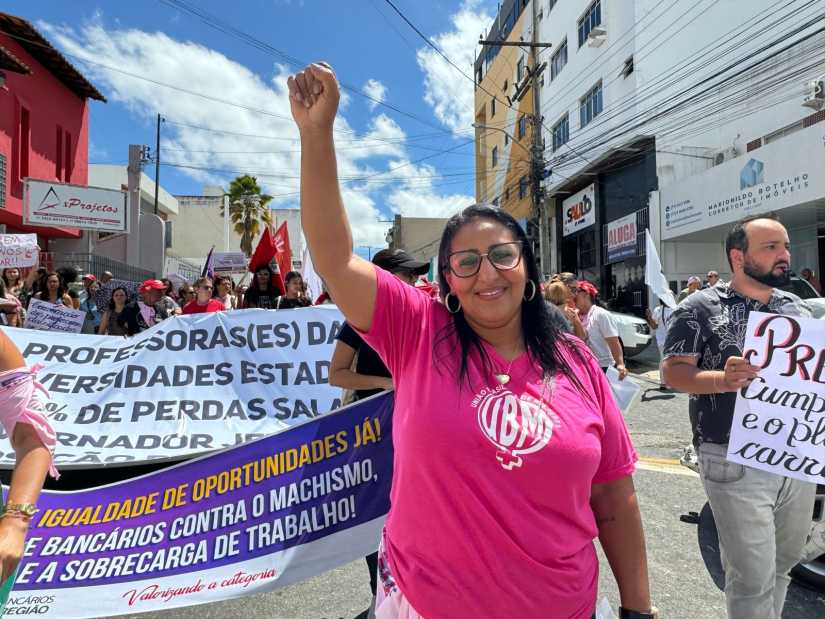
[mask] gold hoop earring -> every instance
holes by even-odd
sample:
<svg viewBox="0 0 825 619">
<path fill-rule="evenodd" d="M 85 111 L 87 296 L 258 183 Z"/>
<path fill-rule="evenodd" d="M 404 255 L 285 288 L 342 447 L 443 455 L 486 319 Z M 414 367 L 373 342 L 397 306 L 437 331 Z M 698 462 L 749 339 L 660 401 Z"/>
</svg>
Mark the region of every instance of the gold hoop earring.
<svg viewBox="0 0 825 619">
<path fill-rule="evenodd" d="M 531 280 L 528 280 L 527 284 L 528 283 L 532 286 L 531 293 L 529 296 L 525 296 L 523 300 L 527 302 L 532 301 L 536 294 L 537 287 L 535 283 Z"/>
<path fill-rule="evenodd" d="M 458 304 L 457 309 L 453 310 L 450 305 L 450 298 L 455 296 L 450 292 L 445 296 L 445 300 L 444 302 L 446 307 L 451 314 L 457 314 L 461 309 L 461 305 L 459 300 L 458 302 L 457 298 Z"/>
</svg>

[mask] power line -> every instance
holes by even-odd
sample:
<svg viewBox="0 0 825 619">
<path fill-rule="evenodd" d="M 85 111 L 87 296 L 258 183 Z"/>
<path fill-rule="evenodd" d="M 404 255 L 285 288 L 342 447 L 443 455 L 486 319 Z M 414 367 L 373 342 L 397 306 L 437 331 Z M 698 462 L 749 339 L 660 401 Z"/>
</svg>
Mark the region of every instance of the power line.
<svg viewBox="0 0 825 619">
<path fill-rule="evenodd" d="M 413 24 L 399 8 L 390 0 L 384 0 L 418 36 L 431 48 L 451 66 L 456 69 L 459 73 L 488 95 L 496 99 L 496 96 L 490 92 L 451 60 L 439 47 L 423 34 L 419 28 Z M 506 106 L 511 109 L 518 111 L 516 108 L 504 101 L 501 102 Z"/>
<path fill-rule="evenodd" d="M 183 0 L 159 0 L 162 4 L 197 17 L 205 24 L 226 34 L 242 41 L 253 47 L 281 58 L 288 64 L 296 68 L 306 67 L 308 63 L 290 55 L 224 21 L 204 10 L 194 6 Z M 448 134 L 451 132 L 435 124 L 400 108 L 390 103 L 369 95 L 358 88 L 347 84 L 343 82 L 339 82 L 342 89 L 367 99 L 379 105 L 418 122 L 437 129 L 443 133 Z"/>
</svg>

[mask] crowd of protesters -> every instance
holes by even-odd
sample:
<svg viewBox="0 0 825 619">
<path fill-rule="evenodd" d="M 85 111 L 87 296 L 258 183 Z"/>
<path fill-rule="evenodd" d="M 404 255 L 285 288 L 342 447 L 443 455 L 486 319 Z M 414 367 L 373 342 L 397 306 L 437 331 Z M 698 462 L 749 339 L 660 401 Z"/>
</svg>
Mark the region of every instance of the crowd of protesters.
<svg viewBox="0 0 825 619">
<path fill-rule="evenodd" d="M 43 267 L 31 269 L 25 277 L 19 268 L 4 268 L 0 280 L 0 326 L 26 327 L 26 315 L 31 301 L 35 300 L 80 311 L 85 315 L 81 333 L 122 336 L 131 336 L 173 316 L 257 308 L 269 310 L 302 308 L 329 301 L 326 291 L 314 304 L 301 275 L 297 270 L 288 272 L 280 285 L 280 276 L 266 264 L 255 272 L 249 287 L 243 281 L 236 283 L 230 275 L 217 274 L 213 277 L 202 277 L 193 283 L 182 282 L 177 285 L 169 279 L 149 279 L 140 283 L 116 280 L 111 272 L 105 271 L 99 277 L 91 273 L 82 274 L 75 267 L 65 267 L 51 271 Z"/>
</svg>

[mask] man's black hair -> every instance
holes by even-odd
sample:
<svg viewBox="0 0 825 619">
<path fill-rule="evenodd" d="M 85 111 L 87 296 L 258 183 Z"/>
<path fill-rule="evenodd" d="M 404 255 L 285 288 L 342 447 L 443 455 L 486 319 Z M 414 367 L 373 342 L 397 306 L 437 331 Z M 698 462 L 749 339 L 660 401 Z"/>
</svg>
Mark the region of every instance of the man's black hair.
<svg viewBox="0 0 825 619">
<path fill-rule="evenodd" d="M 757 220 L 765 219 L 779 222 L 780 221 L 777 215 L 773 212 L 769 213 L 749 216 L 736 222 L 727 235 L 725 242 L 725 251 L 731 270 L 733 270 L 733 264 L 730 255 L 731 249 L 737 249 L 745 253 L 747 252 L 749 245 L 746 229 L 747 224 Z"/>
</svg>

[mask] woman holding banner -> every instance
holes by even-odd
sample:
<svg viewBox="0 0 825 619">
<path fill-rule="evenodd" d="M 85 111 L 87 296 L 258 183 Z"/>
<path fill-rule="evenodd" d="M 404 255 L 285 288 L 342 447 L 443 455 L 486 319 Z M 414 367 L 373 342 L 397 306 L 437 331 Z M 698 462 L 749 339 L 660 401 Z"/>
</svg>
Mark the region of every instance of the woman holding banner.
<svg viewBox="0 0 825 619">
<path fill-rule="evenodd" d="M 31 519 L 38 510 L 35 506 L 47 472 L 57 479 L 58 474 L 53 462 L 53 453 L 56 442 L 55 434 L 47 420 L 43 405 L 35 390 L 45 391 L 34 378 L 39 366 L 27 368 L 20 352 L 4 332 L 0 331 L 0 420 L 15 450 L 16 464 L 8 494 L 7 501 L 0 511 L 0 599 L 0 615 L 13 586 L 17 567 L 23 555 L 25 539 Z"/>
<path fill-rule="evenodd" d="M 301 221 L 314 264 L 348 321 L 379 354 L 395 379 L 396 394 L 393 424 L 394 461 L 391 506 L 379 552 L 378 617 L 555 617 L 590 619 L 595 610 L 599 563 L 592 539 L 598 535 L 619 587 L 623 618 L 652 618 L 643 530 L 632 477 L 636 455 L 604 374 L 587 348 L 578 340 L 561 334 L 551 321 L 540 291 L 539 273 L 525 233 L 509 213 L 487 206 L 471 206 L 448 221 L 439 246 L 440 304 L 354 254 L 351 232 L 338 185 L 333 129 L 339 97 L 337 81 L 328 65 L 316 64 L 288 79 L 292 113 L 301 134 Z"/>
<path fill-rule="evenodd" d="M 41 290 L 35 294 L 33 298 L 56 305 L 63 305 L 73 309 L 73 303 L 68 293 L 62 278 L 57 272 L 49 272 L 45 278 L 45 290 Z"/>
</svg>

